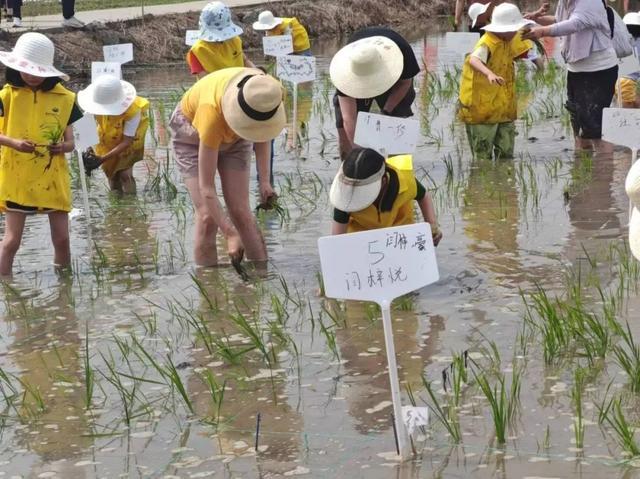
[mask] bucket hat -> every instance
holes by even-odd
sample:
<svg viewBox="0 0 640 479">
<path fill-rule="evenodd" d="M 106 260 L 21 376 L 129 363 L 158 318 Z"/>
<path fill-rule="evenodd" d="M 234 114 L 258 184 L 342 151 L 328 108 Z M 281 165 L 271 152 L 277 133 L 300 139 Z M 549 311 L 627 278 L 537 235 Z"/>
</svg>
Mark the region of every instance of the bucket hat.
<svg viewBox="0 0 640 479">
<path fill-rule="evenodd" d="M 332 184 L 329 197 L 332 205 L 339 210 L 350 213 L 360 211 L 373 204 L 380 193 L 383 177 L 386 170 L 384 157 L 374 150 L 367 148 L 355 148 L 344 161 Z"/>
<path fill-rule="evenodd" d="M 206 5 L 201 12 L 199 22 L 199 39 L 211 42 L 221 42 L 243 34 L 243 29 L 232 22 L 230 9 L 223 3 L 218 1 L 214 1 Z"/>
<path fill-rule="evenodd" d="M 260 70 L 247 68 L 233 78 L 227 86 L 222 98 L 222 110 L 224 118 L 231 129 L 239 136 L 244 139 L 255 142 L 261 142 L 268 141 L 276 137 L 285 127 L 286 117 L 283 102 L 284 96 L 282 86 L 276 79 Z"/>
<path fill-rule="evenodd" d="M 260 13 L 258 17 L 258 21 L 253 23 L 253 30 L 270 30 L 283 23 L 283 18 L 275 17 L 271 11 L 266 10 Z"/>
<path fill-rule="evenodd" d="M 486 12 L 490 5 L 490 3 L 484 4 L 479 3 L 475 2 L 468 9 L 468 15 L 472 22 L 471 26 L 475 28 L 478 17 Z"/>
<path fill-rule="evenodd" d="M 78 103 L 85 112 L 96 115 L 107 115 L 114 116 L 123 114 L 129 108 L 136 98 L 136 90 L 134 86 L 128 82 L 121 80 L 116 77 L 109 75 L 101 76 L 83 90 L 79 91 L 77 95 Z"/>
<path fill-rule="evenodd" d="M 372 98 L 378 96 L 387 91 L 399 80 L 403 70 L 404 62 L 402 53 L 397 44 L 387 37 L 379 36 L 374 36 L 358 40 L 345 46 L 334 55 L 330 65 L 330 76 L 333 83 L 339 91 L 352 98 Z"/>
<path fill-rule="evenodd" d="M 491 19 L 491 23 L 482 28 L 486 31 L 498 33 L 516 32 L 526 26 L 535 24 L 535 22 L 525 19 L 517 6 L 509 3 L 502 3 L 494 8 Z"/>
<path fill-rule="evenodd" d="M 53 66 L 55 49 L 53 42 L 43 34 L 35 32 L 27 32 L 20 36 L 11 52 L 0 52 L 0 62 L 6 66 L 17 71 L 44 78 L 53 77 L 59 77 L 65 80 L 70 79 L 67 75 L 58 70 Z"/>
<path fill-rule="evenodd" d="M 632 210 L 629 225 L 629 243 L 631 251 L 635 258 L 640 260 L 640 210 L 637 209 L 640 207 L 640 161 L 636 161 L 630 169 L 625 180 L 625 190 L 632 204 Z"/>
<path fill-rule="evenodd" d="M 640 27 L 640 12 L 628 12 L 623 18 L 623 22 L 627 25 L 639 25 Z"/>
</svg>

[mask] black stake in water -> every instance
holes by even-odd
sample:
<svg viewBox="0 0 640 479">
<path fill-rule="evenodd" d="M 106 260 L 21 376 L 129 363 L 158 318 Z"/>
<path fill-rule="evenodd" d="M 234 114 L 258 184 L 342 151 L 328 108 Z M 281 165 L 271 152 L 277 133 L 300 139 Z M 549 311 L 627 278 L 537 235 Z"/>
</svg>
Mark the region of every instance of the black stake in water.
<svg viewBox="0 0 640 479">
<path fill-rule="evenodd" d="M 446 368 L 442 370 L 442 379 L 444 391 L 447 392 L 447 370 Z"/>
<path fill-rule="evenodd" d="M 258 411 L 256 418 L 256 423 L 255 442 L 255 449 L 256 453 L 258 450 L 259 442 L 259 438 L 261 419 L 261 415 Z"/>
<path fill-rule="evenodd" d="M 400 455 L 399 444 L 398 439 L 398 435 L 396 427 L 395 418 L 393 413 L 391 413 L 391 420 L 393 428 L 395 444 L 396 448 L 397 454 Z"/>
</svg>

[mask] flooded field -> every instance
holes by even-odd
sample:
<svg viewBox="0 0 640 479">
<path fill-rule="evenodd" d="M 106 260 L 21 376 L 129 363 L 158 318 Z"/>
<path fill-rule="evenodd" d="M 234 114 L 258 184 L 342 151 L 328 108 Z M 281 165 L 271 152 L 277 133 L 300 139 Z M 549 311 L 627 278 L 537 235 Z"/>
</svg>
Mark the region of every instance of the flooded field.
<svg viewBox="0 0 640 479">
<path fill-rule="evenodd" d="M 137 477 L 179 478 L 229 477 L 434 477 L 515 478 L 640 477 L 640 445 L 635 438 L 640 388 L 640 328 L 637 323 L 639 267 L 626 246 L 628 200 L 623 190 L 631 153 L 618 148 L 612 158 L 575 157 L 564 102 L 564 68 L 552 66 L 541 76 L 525 65 L 518 72 L 520 119 L 515 160 L 492 162 L 472 162 L 462 125 L 453 120 L 460 72 L 441 65 L 441 36 L 417 38 L 414 46 L 431 73 L 420 75 L 415 111 L 424 132 L 413 164 L 434 198 L 444 237 L 437 251 L 441 281 L 394 303 L 393 317 L 404 403 L 431 406 L 431 424 L 414 438 L 415 459 L 400 466 L 393 458 L 395 448 L 382 324 L 373 304 L 343 303 L 321 298 L 316 240 L 330 231 L 328 188 L 339 164 L 327 64 L 337 45 L 321 45 L 315 50 L 322 74 L 314 84 L 301 88 L 298 114 L 303 123 L 299 152 L 291 149 L 292 138 L 284 134 L 276 140 L 275 179 L 282 209 L 259 215 L 271 259 L 264 269 L 247 268 L 251 280 L 245 283 L 232 268 L 194 269 L 192 260 L 193 210 L 167 148 L 166 118 L 190 81 L 185 66 L 125 74 L 154 105 L 153 133 L 148 140 L 148 159 L 135 169 L 139 192 L 134 198 L 111 195 L 101 173 L 90 179 L 91 226 L 80 213 L 72 221 L 73 274 L 61 279 L 52 270 L 46 218 L 30 219 L 12 282 L 3 284 L 0 331 L 1 477 L 68 478 Z M 74 205 L 82 205 L 76 168 Z M 94 247 L 86 240 L 90 225 Z M 544 44 L 552 55 L 557 45 Z"/>
</svg>

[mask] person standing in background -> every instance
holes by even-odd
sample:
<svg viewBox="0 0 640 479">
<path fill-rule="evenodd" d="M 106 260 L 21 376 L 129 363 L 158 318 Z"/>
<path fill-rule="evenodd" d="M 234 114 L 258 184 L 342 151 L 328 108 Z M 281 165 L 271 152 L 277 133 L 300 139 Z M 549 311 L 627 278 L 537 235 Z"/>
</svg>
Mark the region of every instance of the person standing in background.
<svg viewBox="0 0 640 479">
<path fill-rule="evenodd" d="M 81 21 L 75 17 L 75 0 L 61 0 L 63 17 L 62 26 L 72 28 L 83 28 L 86 26 L 84 22 Z"/>
</svg>

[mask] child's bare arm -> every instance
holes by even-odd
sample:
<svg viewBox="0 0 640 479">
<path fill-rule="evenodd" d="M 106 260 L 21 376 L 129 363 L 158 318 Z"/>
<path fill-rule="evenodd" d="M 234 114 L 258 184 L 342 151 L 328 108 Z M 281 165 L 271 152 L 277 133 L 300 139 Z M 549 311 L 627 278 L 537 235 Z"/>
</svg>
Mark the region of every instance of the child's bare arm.
<svg viewBox="0 0 640 479">
<path fill-rule="evenodd" d="M 12 138 L 4 135 L 0 135 L 0 146 L 8 147 L 20 152 L 26 153 L 30 153 L 34 152 L 36 147 L 35 143 L 29 140 L 21 140 Z"/>
<path fill-rule="evenodd" d="M 345 223 L 340 223 L 334 220 L 332 223 L 331 234 L 331 235 L 335 235 L 346 234 L 348 225 Z"/>
<path fill-rule="evenodd" d="M 429 223 L 431 226 L 433 241 L 436 247 L 442 238 L 442 233 L 439 228 L 435 211 L 432 200 L 428 192 L 426 192 L 422 198 L 418 200 L 418 204 L 422 214 L 424 221 Z"/>
<path fill-rule="evenodd" d="M 472 55 L 471 54 L 469 61 L 472 68 L 486 76 L 490 83 L 495 84 L 503 85 L 505 82 L 504 78 L 496 75 L 478 58 Z"/>
</svg>

